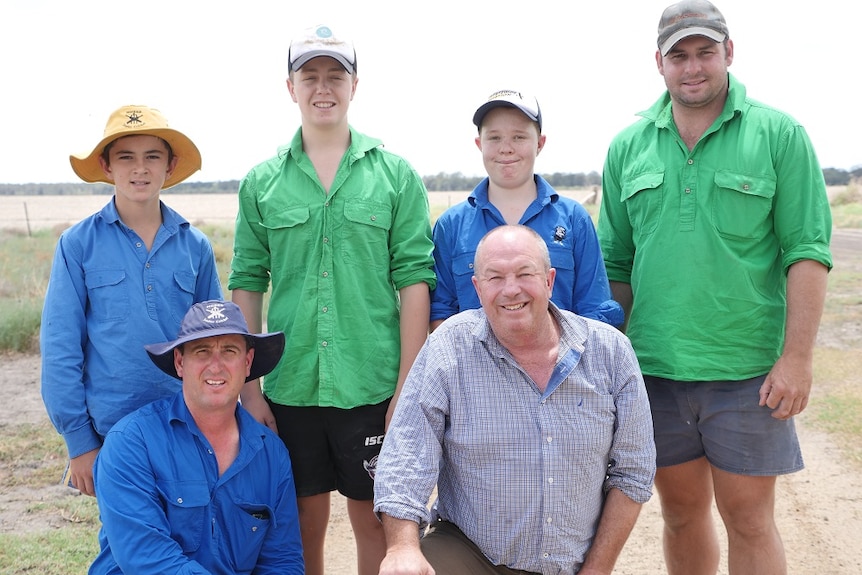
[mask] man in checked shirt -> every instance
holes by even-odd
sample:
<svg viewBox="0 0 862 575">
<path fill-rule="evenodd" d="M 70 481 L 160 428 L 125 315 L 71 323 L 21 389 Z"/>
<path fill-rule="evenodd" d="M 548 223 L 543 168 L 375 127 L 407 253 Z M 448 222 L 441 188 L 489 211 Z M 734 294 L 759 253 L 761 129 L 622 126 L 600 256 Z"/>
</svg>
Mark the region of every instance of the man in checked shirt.
<svg viewBox="0 0 862 575">
<path fill-rule="evenodd" d="M 380 575 L 402 574 L 610 574 L 643 504 L 650 498 L 655 470 L 655 450 L 649 405 L 637 360 L 627 338 L 611 326 L 561 310 L 549 301 L 555 277 L 544 241 L 528 227 L 506 225 L 491 230 L 477 247 L 474 283 L 483 308 L 455 314 L 430 335 L 408 375 L 379 457 L 375 485 L 375 508 L 386 532 L 387 554 L 380 568 Z M 430 511 L 426 505 L 436 485 L 439 496 Z"/>
</svg>

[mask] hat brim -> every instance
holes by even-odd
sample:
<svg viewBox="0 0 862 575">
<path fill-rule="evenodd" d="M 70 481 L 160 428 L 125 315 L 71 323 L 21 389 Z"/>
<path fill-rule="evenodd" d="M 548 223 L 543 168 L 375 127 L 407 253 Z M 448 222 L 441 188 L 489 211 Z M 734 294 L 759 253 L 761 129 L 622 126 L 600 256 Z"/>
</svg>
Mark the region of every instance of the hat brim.
<svg viewBox="0 0 862 575">
<path fill-rule="evenodd" d="M 298 70 L 309 61 L 318 57 L 329 57 L 335 59 L 351 76 L 355 71 L 355 61 L 352 62 L 342 54 L 338 52 L 327 50 L 312 50 L 299 56 L 290 63 L 290 71 Z"/>
<path fill-rule="evenodd" d="M 166 189 L 178 184 L 186 179 L 201 168 L 202 161 L 200 152 L 194 143 L 189 138 L 179 131 L 169 128 L 152 128 L 114 134 L 104 137 L 88 155 L 70 155 L 70 161 L 73 171 L 85 182 L 94 183 L 98 182 L 110 184 L 115 183 L 107 177 L 99 163 L 99 159 L 107 145 L 116 140 L 127 136 L 150 135 L 158 137 L 166 141 L 170 146 L 174 155 L 177 159 L 176 167 L 166 180 L 162 189 Z"/>
<path fill-rule="evenodd" d="M 687 27 L 679 30 L 669 36 L 660 46 L 660 51 L 662 56 L 666 56 L 669 51 L 681 40 L 693 36 L 703 36 L 715 42 L 720 43 L 724 41 L 727 37 L 725 33 L 706 27 Z"/>
<path fill-rule="evenodd" d="M 250 334 L 238 333 L 234 330 L 228 329 L 222 330 L 214 329 L 206 331 L 204 336 L 197 332 L 170 342 L 154 344 L 148 344 L 144 346 L 152 361 L 165 373 L 177 379 L 182 379 L 176 371 L 173 350 L 178 346 L 193 340 L 224 335 L 243 335 L 255 350 L 253 361 L 246 382 L 256 379 L 269 373 L 274 369 L 282 358 L 285 346 L 285 337 L 283 332 L 275 332 L 267 334 Z"/>
<path fill-rule="evenodd" d="M 474 114 L 473 119 L 473 124 L 480 129 L 485 116 L 493 109 L 503 107 L 515 109 L 520 111 L 530 120 L 537 123 L 540 133 L 542 128 L 541 113 L 535 114 L 529 109 L 510 101 L 501 99 L 487 102 L 478 108 Z"/>
</svg>

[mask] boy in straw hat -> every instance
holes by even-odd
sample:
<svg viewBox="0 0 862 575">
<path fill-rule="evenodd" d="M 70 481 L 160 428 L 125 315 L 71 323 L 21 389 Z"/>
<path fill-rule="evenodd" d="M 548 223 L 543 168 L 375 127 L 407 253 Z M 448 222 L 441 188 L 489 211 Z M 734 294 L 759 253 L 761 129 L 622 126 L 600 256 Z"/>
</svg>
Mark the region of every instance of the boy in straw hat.
<svg viewBox="0 0 862 575">
<path fill-rule="evenodd" d="M 66 230 L 58 240 L 44 302 L 40 338 L 42 362 L 41 391 L 50 419 L 65 441 L 71 462 L 64 480 L 88 495 L 94 495 L 92 466 L 106 433 L 117 420 L 137 407 L 177 392 L 179 383 L 153 366 L 143 349 L 144 342 L 164 340 L 176 333 L 183 315 L 193 303 L 222 297 L 213 251 L 207 237 L 159 199 L 161 190 L 181 182 L 201 167 L 201 156 L 196 146 L 187 136 L 170 127 L 160 111 L 144 106 L 124 106 L 111 113 L 102 138 L 89 154 L 69 156 L 73 171 L 86 182 L 108 182 L 116 188 L 111 201 L 101 210 Z"/>
<path fill-rule="evenodd" d="M 184 318 L 175 340 L 144 346 L 155 365 L 169 377 L 182 381 L 182 391 L 139 409 L 119 421 L 107 435 L 95 465 L 97 499 L 101 516 L 100 552 L 88 573 L 95 575 L 114 573 L 208 573 L 298 575 L 304 573 L 298 518 L 290 460 L 283 443 L 276 434 L 259 423 L 237 403 L 244 382 L 270 372 L 283 356 L 284 333 L 250 334 L 240 309 L 230 302 L 215 300 L 194 304 Z"/>
</svg>

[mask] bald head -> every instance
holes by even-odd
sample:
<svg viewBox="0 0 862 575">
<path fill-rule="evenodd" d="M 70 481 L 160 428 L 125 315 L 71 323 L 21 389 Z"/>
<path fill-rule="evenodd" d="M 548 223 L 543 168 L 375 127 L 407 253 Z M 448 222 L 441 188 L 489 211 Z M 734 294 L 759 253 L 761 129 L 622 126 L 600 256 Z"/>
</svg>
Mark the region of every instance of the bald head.
<svg viewBox="0 0 862 575">
<path fill-rule="evenodd" d="M 551 265 L 550 258 L 547 246 L 541 237 L 532 228 L 520 225 L 505 225 L 494 228 L 483 237 L 478 244 L 474 261 L 475 272 L 479 274 L 486 262 L 488 252 L 504 246 L 520 247 L 528 257 L 534 258 L 544 272 L 550 271 Z"/>
</svg>

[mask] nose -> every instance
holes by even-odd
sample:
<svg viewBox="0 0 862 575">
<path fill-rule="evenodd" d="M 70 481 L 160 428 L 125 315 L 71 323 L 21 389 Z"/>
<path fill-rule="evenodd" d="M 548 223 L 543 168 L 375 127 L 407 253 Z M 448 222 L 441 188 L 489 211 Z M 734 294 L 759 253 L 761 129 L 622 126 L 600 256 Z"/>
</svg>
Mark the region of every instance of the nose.
<svg viewBox="0 0 862 575">
<path fill-rule="evenodd" d="M 505 277 L 505 281 L 502 292 L 506 296 L 513 296 L 519 294 L 521 290 L 520 287 L 520 283 L 517 278 L 514 274 L 510 274 Z"/>
<path fill-rule="evenodd" d="M 509 138 L 503 138 L 500 142 L 500 151 L 503 153 L 514 153 L 515 148 L 513 140 Z"/>
<path fill-rule="evenodd" d="M 321 78 L 317 84 L 317 90 L 316 88 L 317 93 L 328 94 L 331 90 L 331 85 L 329 81 L 325 78 Z"/>
<path fill-rule="evenodd" d="M 215 350 L 210 357 L 209 363 L 207 367 L 207 371 L 214 373 L 221 373 L 224 363 L 225 363 L 221 351 Z"/>
</svg>

